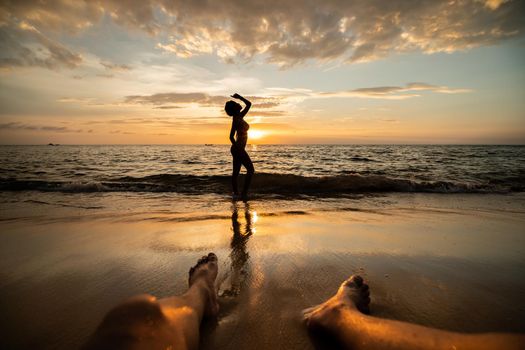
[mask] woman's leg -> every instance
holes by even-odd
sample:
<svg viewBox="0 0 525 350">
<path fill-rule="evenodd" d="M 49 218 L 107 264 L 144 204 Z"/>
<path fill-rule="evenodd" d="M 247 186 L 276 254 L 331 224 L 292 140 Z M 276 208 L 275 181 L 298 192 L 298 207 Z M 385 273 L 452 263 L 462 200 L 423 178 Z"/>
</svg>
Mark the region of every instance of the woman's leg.
<svg viewBox="0 0 525 350">
<path fill-rule="evenodd" d="M 238 181 L 237 183 L 239 172 L 240 174 L 241 165 L 242 163 L 238 154 L 232 149 L 231 153 L 232 153 L 233 160 L 233 164 L 232 179 L 231 178 L 232 184 L 232 190 L 233 194 L 237 195 L 238 193 Z"/>
<path fill-rule="evenodd" d="M 246 199 L 248 191 L 254 172 L 254 168 L 253 163 L 250 158 L 248 154 L 244 149 L 240 155 L 240 158 L 242 165 L 246 168 L 247 172 L 243 188 L 242 196 Z"/>
<path fill-rule="evenodd" d="M 204 315 L 216 316 L 218 312 L 218 306 L 214 283 L 218 272 L 217 257 L 211 252 L 208 256 L 203 256 L 189 272 L 189 289 L 184 295 L 158 299 L 150 295 L 143 295 L 132 298 L 109 312 L 104 319 L 84 348 L 91 349 L 197 349 L 199 342 L 199 327 Z"/>
<path fill-rule="evenodd" d="M 405 350 L 416 349 L 525 349 L 525 335 L 498 333 L 472 334 L 465 334 L 440 330 L 403 322 L 378 318 L 367 315 L 370 300 L 368 286 L 360 276 L 353 276 L 341 285 L 336 295 L 321 305 L 305 310 L 304 315 L 307 326 L 312 333 L 327 336 L 327 340 L 340 342 L 339 347 L 346 349 L 401 349 Z"/>
</svg>

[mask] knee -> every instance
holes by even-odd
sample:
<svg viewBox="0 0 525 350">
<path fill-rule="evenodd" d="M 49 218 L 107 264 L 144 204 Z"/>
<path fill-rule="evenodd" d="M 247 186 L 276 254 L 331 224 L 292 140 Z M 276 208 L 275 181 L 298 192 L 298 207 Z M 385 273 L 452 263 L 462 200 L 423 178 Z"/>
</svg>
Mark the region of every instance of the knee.
<svg viewBox="0 0 525 350">
<path fill-rule="evenodd" d="M 154 296 L 149 295 L 143 295 L 134 297 L 112 309 L 104 318 L 102 322 L 84 346 L 83 349 L 103 349 L 126 348 L 135 348 L 137 343 L 143 343 L 149 341 L 151 334 L 155 334 L 163 331 L 168 323 L 160 305 Z M 155 343 L 157 340 L 153 338 L 152 342 Z"/>
<path fill-rule="evenodd" d="M 146 294 L 131 298 L 120 305 L 116 307 L 107 314 L 103 321 L 103 324 L 117 324 L 121 325 L 126 324 L 130 325 L 143 322 L 146 320 L 153 323 L 161 323 L 166 320 L 161 308 L 155 297 Z"/>
</svg>

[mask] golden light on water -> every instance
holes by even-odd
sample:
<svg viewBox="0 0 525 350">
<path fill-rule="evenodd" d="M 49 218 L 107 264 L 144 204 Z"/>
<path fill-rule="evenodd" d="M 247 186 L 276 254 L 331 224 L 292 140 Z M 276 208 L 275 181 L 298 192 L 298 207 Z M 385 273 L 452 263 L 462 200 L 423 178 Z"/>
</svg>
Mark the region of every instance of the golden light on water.
<svg viewBox="0 0 525 350">
<path fill-rule="evenodd" d="M 252 139 L 260 139 L 264 137 L 267 133 L 266 131 L 263 131 L 255 129 L 250 129 L 248 132 L 248 137 Z"/>
</svg>

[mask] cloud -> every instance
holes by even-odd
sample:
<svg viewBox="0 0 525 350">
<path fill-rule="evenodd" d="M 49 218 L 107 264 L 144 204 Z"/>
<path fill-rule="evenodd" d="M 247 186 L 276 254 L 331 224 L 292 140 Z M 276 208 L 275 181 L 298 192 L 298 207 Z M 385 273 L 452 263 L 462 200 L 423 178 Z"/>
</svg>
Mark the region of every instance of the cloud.
<svg viewBox="0 0 525 350">
<path fill-rule="evenodd" d="M 64 132 L 71 131 L 66 127 L 48 126 L 40 126 L 39 128 L 40 130 L 51 131 Z"/>
<path fill-rule="evenodd" d="M 166 109 L 178 108 L 185 104 L 197 104 L 203 107 L 220 107 L 224 106 L 225 102 L 232 99 L 231 97 L 225 96 L 206 94 L 208 93 L 196 92 L 183 93 L 177 92 L 172 92 L 168 93 L 159 93 L 151 95 L 133 95 L 125 97 L 125 103 L 136 104 L 148 104 L 155 105 L 155 108 Z M 266 109 L 275 107 L 280 105 L 279 101 L 280 99 L 276 97 L 246 96 L 253 104 L 253 109 Z"/>
<path fill-rule="evenodd" d="M 382 122 L 389 123 L 394 123 L 396 124 L 400 122 L 399 120 L 391 118 L 385 118 L 387 119 L 383 119 L 379 120 Z"/>
<path fill-rule="evenodd" d="M 260 55 L 269 61 L 283 67 L 288 67 L 310 60 L 322 62 L 337 60 L 352 63 L 379 59 L 395 53 L 416 51 L 428 53 L 464 50 L 479 46 L 492 45 L 523 33 L 525 25 L 520 16 L 525 10 L 524 1 L 481 1 L 477 0 L 455 1 L 372 0 L 366 1 L 331 0 L 323 1 L 244 1 L 241 7 L 235 0 L 225 0 L 217 2 L 176 1 L 164 6 L 167 17 L 176 20 L 168 24 L 170 39 L 159 43 L 158 47 L 182 57 L 213 53 L 228 62 L 250 60 Z"/>
<path fill-rule="evenodd" d="M 109 132 L 111 134 L 117 134 L 132 135 L 136 134 L 136 132 L 126 131 L 118 130 L 114 130 Z"/>
<path fill-rule="evenodd" d="M 186 127 L 197 124 L 201 125 L 225 125 L 224 118 L 213 118 L 199 117 L 197 120 L 193 117 L 178 116 L 175 118 L 158 117 L 140 118 L 141 117 L 132 118 L 104 120 L 92 120 L 84 123 L 87 125 L 111 125 L 112 127 L 116 125 L 121 128 L 132 128 L 137 127 L 141 128 L 145 126 L 162 128 L 169 127 L 175 127 L 177 128 L 182 126 Z"/>
<path fill-rule="evenodd" d="M 46 36 L 33 26 L 25 22 L 21 22 L 16 28 L 6 28 L 6 26 L 0 26 L 0 68 L 29 67 L 42 67 L 50 69 L 69 68 L 74 68 L 80 65 L 82 61 L 82 57 L 78 54 L 73 52 L 58 42 L 51 39 Z"/>
<path fill-rule="evenodd" d="M 56 100 L 57 102 L 66 103 L 82 104 L 87 105 L 93 104 L 95 100 L 94 98 L 86 98 L 68 97 L 63 97 Z"/>
<path fill-rule="evenodd" d="M 106 10 L 98 5 L 96 1 L 72 1 L 64 0 L 32 1 L 2 0 L 1 4 L 0 19 L 0 24 L 6 25 L 16 23 L 17 19 L 22 20 L 26 20 L 34 26 L 43 30 L 50 30 L 60 32 L 71 32 L 75 33 L 91 26 L 100 20 Z"/>
<path fill-rule="evenodd" d="M 185 104 L 196 103 L 201 105 L 208 106 L 223 104 L 227 101 L 227 98 L 222 96 L 212 96 L 205 93 L 196 92 L 194 93 L 159 93 L 151 95 L 140 95 L 128 96 L 124 99 L 126 103 L 145 104 L 159 105 L 176 103 Z"/>
<path fill-rule="evenodd" d="M 504 3 L 508 1 L 509 0 L 486 0 L 484 5 L 493 10 L 495 10 Z"/>
<path fill-rule="evenodd" d="M 418 92 L 430 92 L 444 94 L 469 93 L 473 90 L 462 88 L 455 88 L 419 82 L 412 82 L 402 86 L 386 86 L 359 88 L 347 90 L 325 92 L 306 89 L 269 88 L 265 89 L 271 94 L 267 96 L 246 96 L 253 104 L 251 114 L 257 116 L 277 117 L 287 115 L 286 111 L 274 109 L 299 103 L 306 99 L 325 98 L 359 98 L 393 100 L 403 100 L 422 96 Z M 149 95 L 133 95 L 125 97 L 124 103 L 130 104 L 153 105 L 155 109 L 177 109 L 189 104 L 195 104 L 201 107 L 221 107 L 231 98 L 227 96 L 213 95 L 201 92 L 190 92 L 186 93 L 176 92 L 168 92 Z"/>
<path fill-rule="evenodd" d="M 0 126 L 0 130 L 37 130 L 40 128 L 32 125 L 23 124 L 18 122 L 8 122 L 6 123 L 1 123 Z"/>
<path fill-rule="evenodd" d="M 0 123 L 0 130 L 40 130 L 44 131 L 65 132 L 73 132 L 78 133 L 83 132 L 83 129 L 71 129 L 67 127 L 63 126 L 47 126 L 27 124 L 18 122 L 9 122 L 5 123 Z"/>
<path fill-rule="evenodd" d="M 226 62 L 242 62 L 262 59 L 285 68 L 308 61 L 320 62 L 337 61 L 352 63 L 380 59 L 396 53 L 409 52 L 450 52 L 497 44 L 507 39 L 523 35 L 525 24 L 522 15 L 525 11 L 525 2 L 521 0 L 473 0 L 451 1 L 378 0 L 359 1 L 339 0 L 314 1 L 247 0 L 240 3 L 235 0 L 209 1 L 165 0 L 106 0 L 82 1 L 51 0 L 44 2 L 18 1 L 3 1 L 0 13 L 0 25 L 3 31 L 2 38 L 14 33 L 22 21 L 40 32 L 78 33 L 99 23 L 105 17 L 128 29 L 148 33 L 156 43 L 158 49 L 184 58 L 200 55 L 214 55 Z M 58 62 L 39 63 L 35 52 L 22 43 L 13 53 L 12 63 L 27 65 L 58 66 Z M 79 63 L 73 52 L 65 61 L 71 67 Z M 32 53 L 33 58 L 24 61 L 24 48 Z M 4 66 L 12 62 L 3 60 Z"/>
<path fill-rule="evenodd" d="M 289 112 L 284 111 L 280 110 L 274 110 L 270 111 L 254 111 L 250 113 L 254 116 L 274 117 L 286 116 L 289 115 Z"/>
<path fill-rule="evenodd" d="M 417 82 L 408 83 L 404 90 L 407 91 L 413 91 L 424 90 L 436 92 L 441 93 L 452 94 L 463 93 L 467 93 L 472 91 L 471 89 L 459 88 L 452 88 L 444 86 L 440 86 L 424 83 Z"/>
<path fill-rule="evenodd" d="M 277 102 L 259 102 L 261 103 L 257 103 L 256 106 L 258 108 L 269 108 L 278 107 L 279 105 L 279 103 Z"/>
<path fill-rule="evenodd" d="M 172 109 L 177 109 L 182 108 L 181 106 L 169 105 L 165 106 L 158 106 L 153 108 L 157 109 L 161 109 L 165 110 Z"/>
<path fill-rule="evenodd" d="M 345 91 L 329 92 L 323 92 L 311 94 L 312 97 L 326 98 L 335 97 L 347 97 L 366 98 L 377 99 L 400 100 L 421 96 L 413 92 L 420 91 L 425 91 L 448 94 L 466 93 L 472 91 L 469 89 L 458 89 L 424 83 L 412 82 L 414 83 L 407 83 L 405 87 L 395 86 L 387 86 L 363 88 L 359 88 Z"/>
<path fill-rule="evenodd" d="M 106 61 L 100 61 L 100 64 L 106 69 L 112 71 L 127 71 L 131 70 L 131 66 L 130 66 L 126 64 L 118 64 Z"/>
</svg>

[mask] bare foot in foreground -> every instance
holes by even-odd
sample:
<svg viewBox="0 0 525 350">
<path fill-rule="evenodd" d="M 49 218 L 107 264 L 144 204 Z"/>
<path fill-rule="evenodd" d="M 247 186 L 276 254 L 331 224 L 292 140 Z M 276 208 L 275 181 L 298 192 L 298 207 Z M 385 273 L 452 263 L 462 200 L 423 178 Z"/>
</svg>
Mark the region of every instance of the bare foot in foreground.
<svg viewBox="0 0 525 350">
<path fill-rule="evenodd" d="M 212 318 L 218 314 L 219 306 L 214 284 L 218 273 L 217 257 L 214 253 L 210 253 L 206 256 L 203 256 L 198 260 L 196 265 L 190 268 L 189 273 L 189 277 L 188 281 L 190 290 L 194 284 L 198 284 L 203 289 L 207 291 L 208 295 L 208 301 L 205 306 L 205 315 Z"/>
<path fill-rule="evenodd" d="M 304 319 L 309 331 L 315 336 L 313 340 L 322 340 L 324 346 L 329 343 L 331 348 L 346 349 L 381 349 L 385 350 L 438 349 L 525 349 L 525 336 L 521 334 L 501 333 L 460 333 L 431 328 L 409 323 L 368 316 L 370 299 L 368 286 L 360 276 L 354 275 L 342 283 L 335 295 L 322 304 L 303 311 Z"/>
<path fill-rule="evenodd" d="M 363 280 L 361 276 L 354 275 L 342 283 L 335 295 L 322 304 L 303 310 L 303 316 L 308 328 L 312 330 L 320 328 L 327 328 L 331 326 L 331 322 L 335 321 L 339 313 L 344 309 L 348 311 L 359 312 L 369 314 L 369 309 L 370 297 L 369 286 Z"/>
<path fill-rule="evenodd" d="M 85 345 L 84 349 L 183 349 L 198 349 L 200 334 L 200 325 L 204 316 L 213 317 L 217 316 L 219 308 L 214 283 L 218 273 L 217 257 L 214 253 L 202 257 L 189 271 L 189 287 L 185 294 L 158 299 L 151 295 L 145 294 L 136 296 L 129 299 L 108 312 L 95 332 Z"/>
</svg>

